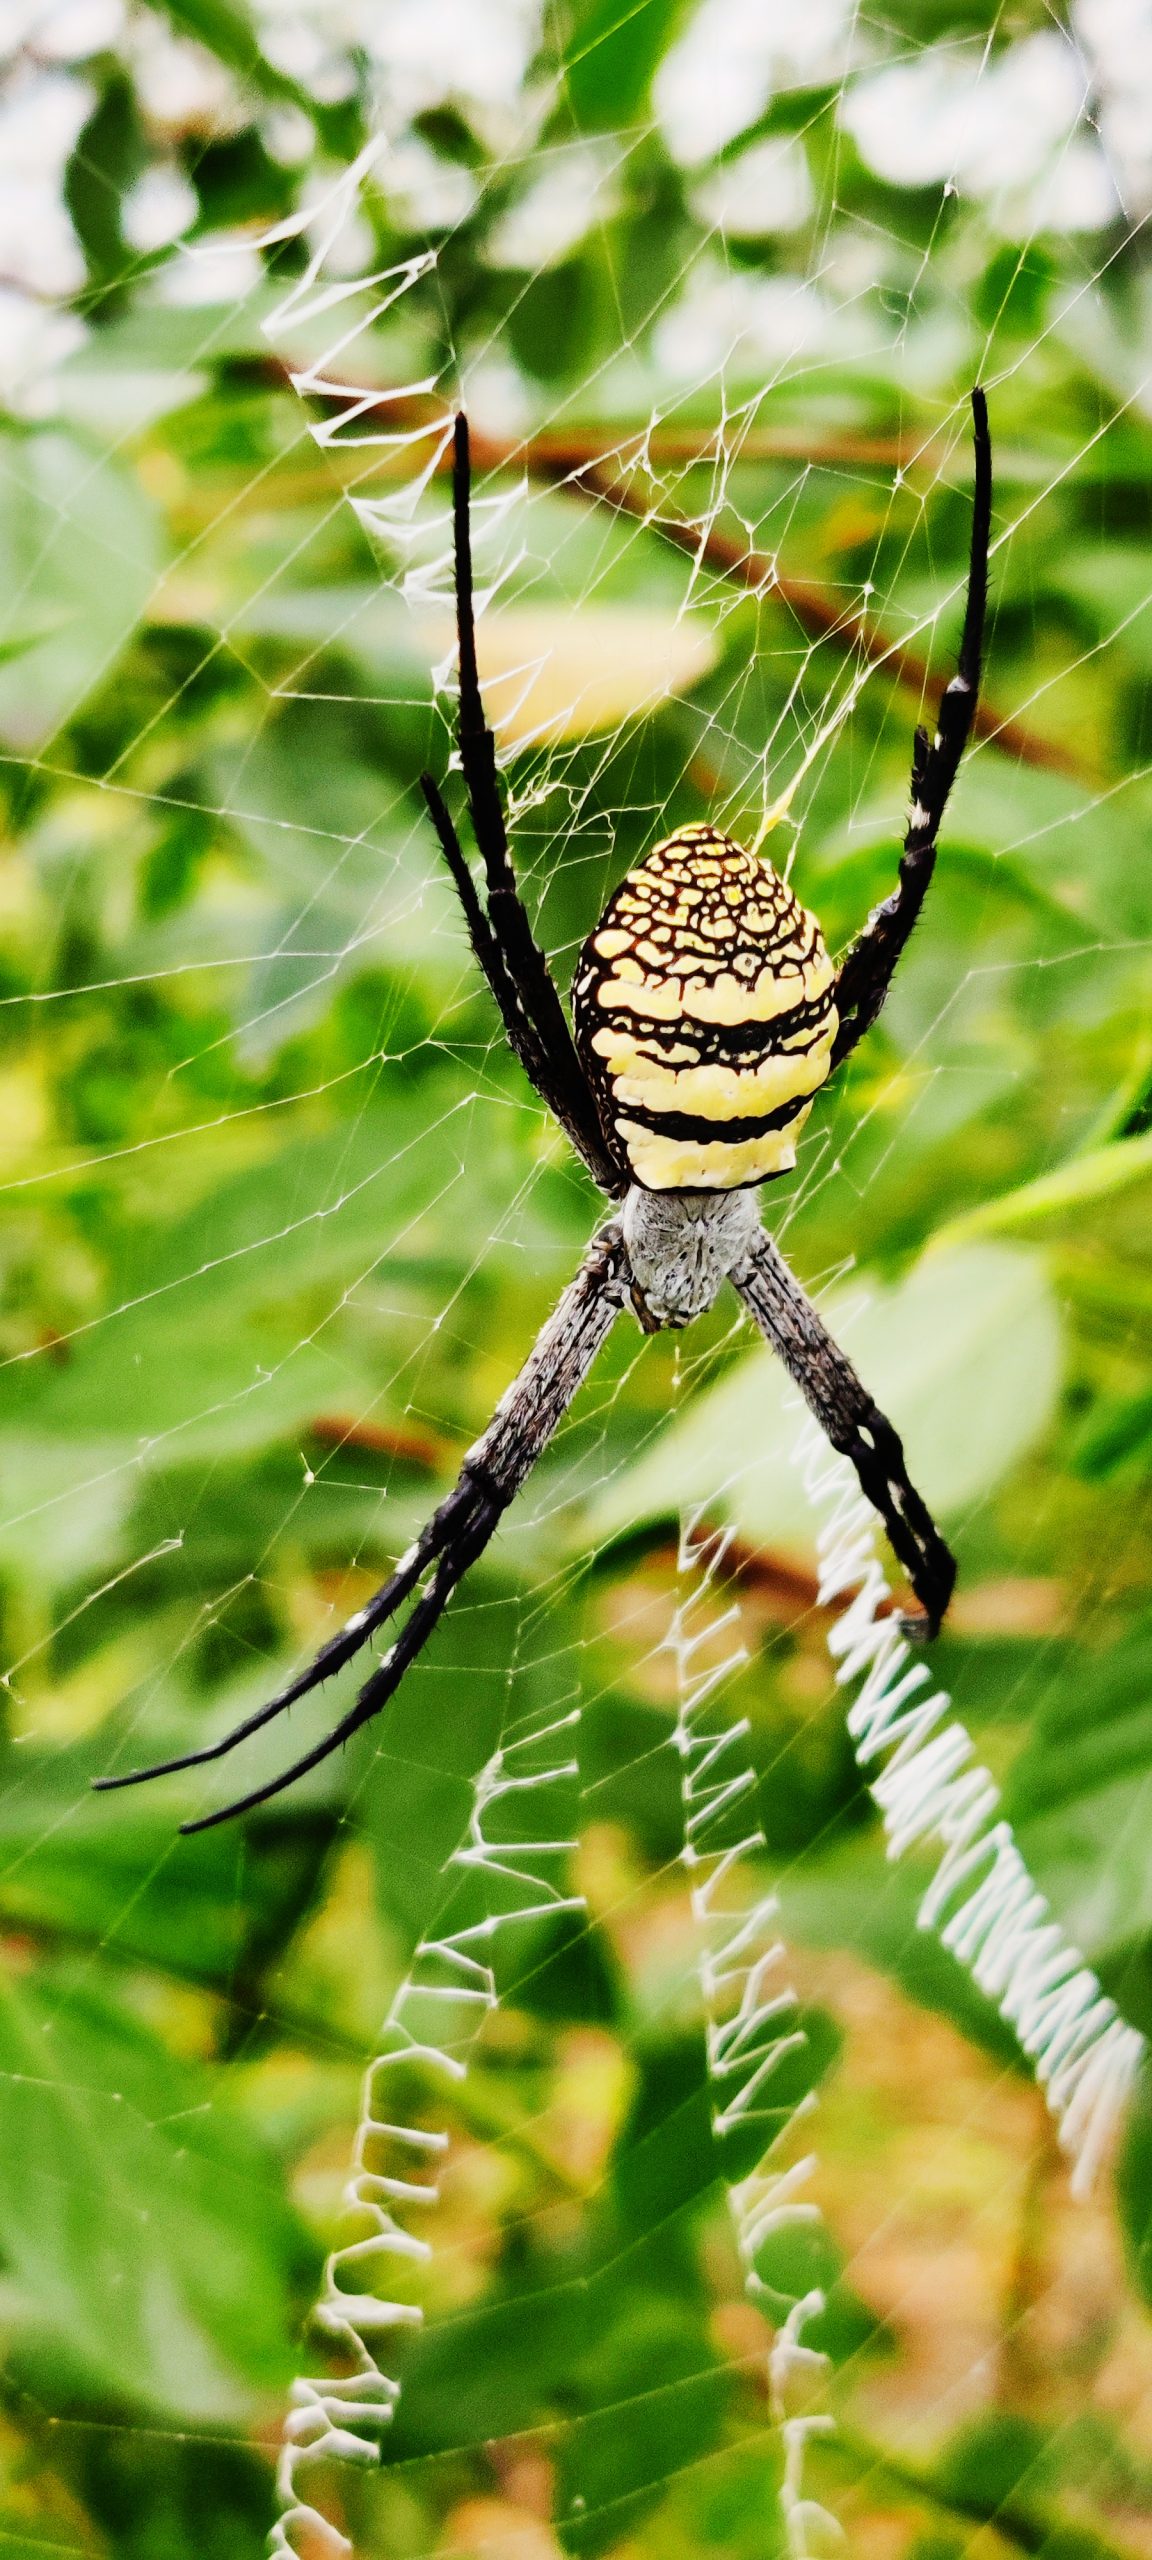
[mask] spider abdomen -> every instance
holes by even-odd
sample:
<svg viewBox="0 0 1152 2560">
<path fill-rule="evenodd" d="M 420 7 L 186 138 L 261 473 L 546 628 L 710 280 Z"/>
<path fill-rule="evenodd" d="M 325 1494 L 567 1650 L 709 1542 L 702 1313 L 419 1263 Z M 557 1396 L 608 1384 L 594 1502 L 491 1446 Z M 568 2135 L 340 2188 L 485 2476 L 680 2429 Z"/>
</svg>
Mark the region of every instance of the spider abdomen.
<svg viewBox="0 0 1152 2560">
<path fill-rule="evenodd" d="M 620 885 L 582 951 L 573 988 L 575 1039 L 600 1112 L 638 1183 L 651 1190 L 732 1190 L 789 1170 L 814 1094 L 827 1078 L 837 1022 L 833 971 L 818 924 L 769 864 L 706 825 L 691 825 L 656 847 Z"/>
</svg>

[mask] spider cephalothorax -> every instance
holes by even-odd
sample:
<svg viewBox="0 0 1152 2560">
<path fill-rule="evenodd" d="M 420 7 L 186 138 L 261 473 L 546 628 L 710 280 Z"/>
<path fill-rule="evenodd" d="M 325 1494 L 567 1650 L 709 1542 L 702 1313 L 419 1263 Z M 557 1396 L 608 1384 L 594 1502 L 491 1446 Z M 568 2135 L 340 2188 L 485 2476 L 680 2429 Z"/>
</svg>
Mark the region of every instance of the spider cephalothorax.
<svg viewBox="0 0 1152 2560">
<path fill-rule="evenodd" d="M 468 428 L 462 415 L 455 427 L 454 525 L 460 687 L 458 741 L 471 821 L 486 876 L 480 893 L 438 784 L 425 774 L 422 788 L 481 964 L 513 1051 L 603 1191 L 621 1205 L 599 1232 L 487 1430 L 464 1460 L 458 1481 L 386 1583 L 281 1692 L 220 1741 L 161 1764 L 96 1781 L 118 1787 L 217 1759 L 343 1667 L 409 1601 L 409 1614 L 351 1706 L 324 1737 L 274 1780 L 183 1827 L 194 1831 L 260 1804 L 315 1765 L 385 1706 L 555 1430 L 622 1308 L 630 1302 L 646 1330 L 682 1326 L 707 1309 L 729 1280 L 837 1450 L 849 1458 L 922 1604 L 918 1627 L 934 1634 L 953 1590 L 955 1563 L 907 1473 L 900 1440 L 832 1339 L 760 1222 L 757 1187 L 790 1168 L 814 1095 L 875 1020 L 932 878 L 940 820 L 970 731 L 979 682 L 991 506 L 991 463 L 984 395 L 973 392 L 976 470 L 968 596 L 957 671 L 943 695 L 935 737 L 915 731 L 910 811 L 896 889 L 878 906 L 838 966 L 829 959 L 818 925 L 768 863 L 705 824 L 684 827 L 624 878 L 581 952 L 574 990 L 575 1038 L 521 900 L 508 842 L 494 748 L 479 693 L 473 616 Z"/>
</svg>

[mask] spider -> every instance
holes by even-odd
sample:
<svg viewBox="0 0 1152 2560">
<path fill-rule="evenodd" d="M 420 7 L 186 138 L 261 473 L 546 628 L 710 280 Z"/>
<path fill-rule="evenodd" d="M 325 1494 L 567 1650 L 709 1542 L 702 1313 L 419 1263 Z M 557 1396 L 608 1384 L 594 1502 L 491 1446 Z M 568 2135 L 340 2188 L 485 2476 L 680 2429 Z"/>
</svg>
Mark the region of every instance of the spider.
<svg viewBox="0 0 1152 2560">
<path fill-rule="evenodd" d="M 973 721 L 980 677 L 990 531 L 991 455 L 985 395 L 973 390 L 974 505 L 966 609 L 956 671 L 942 697 L 935 737 L 915 729 L 908 820 L 897 882 L 835 967 L 818 925 L 768 863 L 707 824 L 690 824 L 656 847 L 616 890 L 578 957 L 571 1027 L 519 893 L 476 663 L 471 545 L 469 428 L 463 414 L 455 420 L 453 507 L 459 674 L 458 750 L 485 890 L 478 889 L 438 782 L 424 773 L 421 788 L 462 907 L 470 939 L 518 1061 L 604 1193 L 620 1205 L 598 1233 L 448 1495 L 382 1587 L 278 1694 L 216 1742 L 154 1765 L 96 1779 L 96 1787 L 119 1788 L 215 1761 L 339 1671 L 407 1601 L 411 1611 L 349 1709 L 317 1744 L 252 1792 L 181 1826 L 189 1834 L 253 1810 L 309 1772 L 384 1708 L 547 1445 L 625 1304 L 647 1332 L 682 1327 L 710 1307 L 728 1278 L 835 1449 L 849 1458 L 921 1605 L 904 1625 L 929 1637 L 937 1633 L 955 1584 L 956 1563 L 907 1473 L 901 1442 L 829 1334 L 760 1221 L 759 1186 L 789 1171 L 815 1095 L 875 1023 L 930 886 L 942 816 Z"/>
</svg>

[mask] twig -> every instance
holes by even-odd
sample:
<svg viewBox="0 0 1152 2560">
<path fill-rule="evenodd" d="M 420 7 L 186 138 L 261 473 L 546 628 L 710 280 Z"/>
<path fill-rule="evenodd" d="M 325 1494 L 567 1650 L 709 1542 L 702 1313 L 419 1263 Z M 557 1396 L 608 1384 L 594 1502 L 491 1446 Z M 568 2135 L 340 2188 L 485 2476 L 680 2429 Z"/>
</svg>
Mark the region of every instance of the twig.
<svg viewBox="0 0 1152 2560">
<path fill-rule="evenodd" d="M 704 528 L 658 510 L 656 500 L 619 476 L 620 455 L 632 448 L 638 457 L 704 459 L 719 448 L 720 428 L 625 431 L 606 454 L 603 430 L 546 430 L 522 437 L 498 435 L 472 425 L 473 462 L 483 471 L 517 468 L 550 485 L 560 484 L 601 500 L 638 521 L 681 552 L 707 564 L 755 594 L 775 597 L 812 638 L 829 640 L 891 674 L 922 703 L 932 688 L 929 660 L 890 638 L 862 606 L 847 608 L 822 586 L 781 570 L 775 561 L 712 524 Z M 904 468 L 934 449 L 922 440 L 827 438 L 808 446 L 791 431 L 755 430 L 741 438 L 741 459 L 779 458 L 860 463 L 866 460 Z M 973 733 L 1015 756 L 1019 762 L 1090 783 L 1096 779 L 1065 745 L 1042 735 L 983 695 L 974 714 Z M 418 426 L 426 410 L 430 427 L 435 413 L 381 388 L 376 405 L 392 431 Z M 261 377 L 290 380 L 290 367 L 279 358 L 259 359 Z M 453 465 L 447 443 L 437 468 L 446 475 Z M 361 433 L 375 408 L 366 407 L 356 420 Z M 338 440 L 326 447 L 328 455 L 340 455 Z"/>
<path fill-rule="evenodd" d="M 498 454 L 500 466 L 516 463 L 532 472 L 570 472 L 615 458 L 632 449 L 661 461 L 691 463 L 717 457 L 724 452 L 724 426 L 652 424 L 640 429 L 624 428 L 607 450 L 604 425 L 539 429 L 525 438 L 486 436 L 472 425 L 473 449 L 482 441 L 488 454 Z M 737 454 L 740 461 L 791 460 L 815 467 L 870 466 L 907 471 L 919 463 L 939 460 L 942 449 L 935 438 L 918 433 L 873 435 L 844 429 L 807 434 L 792 427 L 763 426 L 741 429 Z M 437 424 L 444 412 L 424 398 L 396 396 L 380 385 L 379 404 L 393 426 L 402 429 Z M 236 383 L 289 385 L 292 368 L 284 359 L 264 354 L 238 357 L 228 361 L 228 377 Z M 333 374 L 333 389 L 352 388 Z"/>
<path fill-rule="evenodd" d="M 824 587 L 782 571 L 774 560 L 714 526 L 700 527 L 659 511 L 651 499 L 618 477 L 605 463 L 596 460 L 566 474 L 566 484 L 580 487 L 644 524 L 678 550 L 744 585 L 751 593 L 778 598 L 811 637 L 831 639 L 893 675 L 922 701 L 932 688 L 929 661 L 890 638 L 861 605 L 845 608 Z M 1063 745 L 1044 737 L 982 696 L 974 712 L 973 733 L 1015 755 L 1018 761 L 1085 780 L 1083 763 Z M 473 447 L 478 456 L 484 451 L 484 440 L 474 436 Z"/>
<path fill-rule="evenodd" d="M 306 1435 L 325 1448 L 339 1452 L 350 1448 L 409 1462 L 434 1470 L 458 1466 L 463 1452 L 443 1434 L 418 1424 L 377 1423 L 350 1414 L 326 1413 L 312 1419 Z"/>
</svg>

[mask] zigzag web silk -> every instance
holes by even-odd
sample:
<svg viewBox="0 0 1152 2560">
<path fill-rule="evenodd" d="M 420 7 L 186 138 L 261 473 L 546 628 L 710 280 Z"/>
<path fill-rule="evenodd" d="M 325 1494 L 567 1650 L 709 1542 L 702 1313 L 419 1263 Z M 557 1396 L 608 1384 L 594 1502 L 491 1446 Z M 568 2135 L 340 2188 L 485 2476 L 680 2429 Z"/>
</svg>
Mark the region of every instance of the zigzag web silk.
<svg viewBox="0 0 1152 2560">
<path fill-rule="evenodd" d="M 394 2263 L 427 2262 L 432 2248 L 421 2227 L 438 2194 L 437 2174 L 448 2148 L 448 2132 L 403 2120 L 403 2090 L 414 2069 L 447 2095 L 465 2079 L 476 2038 L 498 2000 L 494 1958 L 496 1941 L 517 1928 L 585 1907 L 559 1880 L 575 1843 L 550 1833 L 549 1788 L 576 1775 L 576 1759 L 558 1756 L 579 1717 L 576 1709 L 558 1718 L 525 1719 L 493 1753 L 475 1781 L 466 1838 L 453 1853 L 448 1868 L 478 1877 L 485 1905 L 479 1917 L 421 1941 L 384 2022 L 378 2052 L 365 2071 L 346 2204 L 360 2228 L 329 2255 L 312 2319 L 323 2340 L 341 2352 L 352 2370 L 341 2377 L 302 2375 L 291 2386 L 276 2479 L 281 2512 L 270 2538 L 271 2553 L 315 2560 L 353 2553 L 353 2545 L 307 2493 L 313 2467 L 334 2460 L 373 2465 L 379 2460 L 379 2435 L 393 2414 L 400 2386 L 377 2352 L 393 2331 L 421 2324 L 420 2306 L 368 2289 L 376 2279 L 386 2287 Z M 530 1796 L 542 1836 L 528 1840 L 502 1839 L 485 1828 L 501 1809 Z"/>
<path fill-rule="evenodd" d="M 432 2251 L 424 2226 L 449 2144 L 448 2131 L 403 2119 L 404 2093 L 414 2067 L 447 2095 L 462 2082 L 484 2023 L 498 2004 L 494 1943 L 508 1932 L 585 1906 L 560 1882 L 575 1841 L 554 1832 L 549 1790 L 578 1776 L 578 1759 L 561 1754 L 579 1724 L 578 1710 L 559 1718 L 525 1719 L 493 1753 L 474 1783 L 467 1835 L 448 1865 L 476 1876 L 486 1903 L 480 1917 L 422 1940 L 393 2001 L 365 2080 L 345 2204 L 359 2228 L 329 2255 L 311 2320 L 323 2340 L 352 2368 L 340 2376 L 301 2374 L 291 2388 L 276 2479 L 281 2510 L 269 2542 L 275 2560 L 348 2560 L 355 2547 L 310 2493 L 314 2472 L 331 2461 L 374 2466 L 401 2388 L 379 2353 L 390 2334 L 421 2324 L 420 2306 L 364 2288 L 375 2278 L 386 2288 L 393 2263 L 426 2263 Z M 776 1927 L 778 1903 L 758 1882 L 765 1836 L 747 1810 L 755 1775 L 742 1750 L 748 1723 L 726 1719 L 717 1696 L 743 1649 L 704 1669 L 699 1659 L 739 1617 L 712 1604 L 732 1533 L 707 1531 L 695 1516 L 683 1525 L 679 1550 L 681 1597 L 666 1641 L 677 1671 L 678 1711 L 671 1741 L 680 1761 L 685 1865 L 697 1932 L 709 2078 L 715 2093 L 713 2127 L 722 2174 L 725 2136 L 766 2120 L 773 2128 L 758 2167 L 726 2187 L 747 2293 L 778 2322 L 767 2365 L 771 2407 L 783 2444 L 780 2503 L 790 2560 L 815 2560 L 838 2530 L 833 2517 L 804 2490 L 805 2449 L 833 2423 L 812 2401 L 828 2360 L 804 2341 L 804 2331 L 825 2307 L 816 2288 L 787 2301 L 757 2263 L 779 2231 L 819 2223 L 819 2209 L 804 2192 L 817 2165 L 811 2155 L 783 2167 L 777 2158 L 815 2102 L 809 2093 L 782 2115 L 773 2084 L 779 2067 L 804 2044 Z M 486 1827 L 508 1801 L 529 1798 L 541 1836 L 503 1841 Z"/>
<path fill-rule="evenodd" d="M 731 1529 L 709 1530 L 698 1512 L 682 1518 L 678 1549 L 680 1596 L 667 1641 L 676 1667 L 677 1716 L 673 1739 L 680 1762 L 684 1863 L 699 1943 L 698 1973 L 705 2015 L 713 2131 L 722 2163 L 725 2137 L 765 2119 L 775 2127 L 755 2170 L 727 2184 L 728 2203 L 747 2294 L 777 2325 L 768 2360 L 769 2400 L 784 2448 L 779 2496 L 789 2560 L 816 2560 L 840 2534 L 836 2519 L 805 2491 L 805 2460 L 810 2439 L 832 2432 L 833 2420 L 818 2402 L 829 2359 L 805 2341 L 804 2332 L 826 2307 L 822 2290 L 812 2287 L 788 2299 L 762 2271 L 761 2260 L 779 2234 L 820 2225 L 820 2208 L 807 2192 L 818 2164 L 811 2152 L 787 2165 L 778 2158 L 816 2102 L 809 2091 L 781 2118 L 775 2075 L 807 2041 L 797 2022 L 796 1997 L 784 1978 L 786 1951 L 778 1932 L 779 1905 L 775 1893 L 761 1889 L 766 1840 L 754 1813 L 756 1777 L 747 1754 L 748 1721 L 727 1716 L 719 1692 L 747 1654 L 738 1640 L 720 1662 L 708 1660 L 721 1636 L 739 1629 L 739 1607 L 715 1612 L 716 1582 L 732 1542 Z"/>
<path fill-rule="evenodd" d="M 364 2083 L 346 2203 L 362 2228 L 329 2255 L 313 2324 L 353 2367 L 345 2376 L 301 2375 L 291 2387 L 276 2485 L 282 2508 L 269 2547 L 278 2560 L 347 2560 L 354 2546 L 307 2493 L 312 2467 L 332 2460 L 374 2465 L 401 2386 L 376 2353 L 383 2337 L 421 2322 L 420 2307 L 364 2288 L 396 2262 L 428 2261 L 432 2246 L 419 2223 L 436 2200 L 448 2132 L 404 2122 L 389 2091 L 415 2065 L 449 2091 L 464 2079 L 479 2032 L 499 2000 L 492 1951 L 500 1934 L 585 1905 L 559 1881 L 575 1842 L 550 1830 L 547 1788 L 578 1775 L 578 1758 L 555 1756 L 580 1721 L 576 1710 L 556 1719 L 525 1719 L 487 1761 L 474 1784 L 468 1831 L 449 1866 L 477 1874 L 487 1903 L 481 1917 L 422 1941 L 392 2004 Z M 795 1452 L 806 1491 L 826 1512 L 820 1535 L 822 1602 L 850 1596 L 827 1639 L 842 1685 L 865 1675 L 847 1720 L 860 1766 L 890 1755 L 873 1787 L 893 1855 L 934 1838 L 944 1853 L 918 1913 L 999 2007 L 1033 2064 L 1072 2165 L 1073 2192 L 1085 2194 L 1113 2136 L 1145 2049 L 1057 1923 L 1051 1920 L 1004 1819 L 994 1820 L 998 1792 L 941 1690 L 922 1698 L 931 1673 L 910 1658 L 874 1548 L 876 1523 L 847 1466 L 807 1424 Z M 725 1715 L 722 1687 L 746 1654 L 738 1643 L 717 1663 L 716 1639 L 739 1625 L 736 1606 L 716 1614 L 716 1588 L 733 1532 L 708 1529 L 699 1512 L 682 1522 L 678 1554 L 681 1593 L 667 1639 L 678 1677 L 673 1745 L 680 1761 L 684 1862 L 696 1931 L 714 2126 L 721 2171 L 725 2137 L 765 2118 L 774 2126 L 757 2168 L 726 2186 L 747 2293 L 777 2324 L 768 2360 L 770 2403 L 784 2450 L 779 2494 L 789 2560 L 818 2560 L 837 2524 L 804 2485 L 807 2446 L 835 2424 L 818 2399 L 828 2360 L 804 2335 L 826 2306 L 817 2287 L 786 2301 L 758 2263 L 780 2232 L 820 2224 L 814 2153 L 781 2160 L 816 2100 L 807 2092 L 780 2122 L 774 2075 L 804 2043 L 785 1969 L 776 1895 L 762 1886 L 766 1839 L 753 1811 L 756 1777 L 747 1754 L 748 1721 Z M 540 1837 L 518 1842 L 491 1837 L 485 1823 L 502 1802 L 532 1794 L 540 1812 Z"/>
<path fill-rule="evenodd" d="M 851 1471 L 807 1421 L 796 1445 L 798 1476 L 819 1517 L 820 1604 L 843 1603 L 827 1637 L 839 1686 L 857 1689 L 847 1719 L 855 1754 L 884 1820 L 890 1857 L 934 1846 L 939 1864 L 919 1903 L 919 1926 L 935 1931 L 1013 2029 L 1042 2086 L 1079 2195 L 1086 2193 L 1113 2140 L 1146 2048 L 1049 1911 L 999 1808 L 998 1790 L 926 1663 L 911 1655 L 874 1548 L 878 1524 Z M 572 1775 L 576 1762 L 551 1756 L 569 1718 L 516 1728 L 476 1778 L 468 1839 L 451 1863 L 475 1869 L 489 1898 L 484 1915 L 455 1933 L 423 1942 L 395 1999 L 366 2078 L 347 2201 L 366 2229 L 331 2254 L 314 2320 L 354 2366 L 342 2379 L 300 2377 L 286 2415 L 273 2552 L 339 2554 L 352 2546 L 306 2494 L 311 2467 L 329 2459 L 374 2463 L 400 2384 L 377 2359 L 374 2342 L 422 2316 L 363 2287 L 393 2259 L 425 2260 L 430 2242 L 407 2224 L 433 2204 L 448 2135 L 395 2121 L 388 2105 L 389 2073 L 414 2059 L 455 2086 L 498 1993 L 490 1953 L 497 1934 L 545 1914 L 581 1907 L 555 1877 L 572 1844 L 549 1833 L 511 1848 L 487 1837 L 484 1820 L 501 1799 Z M 742 1749 L 747 1725 L 724 1720 L 719 1693 L 739 1654 L 705 1672 L 693 1664 L 719 1627 L 712 1604 L 729 1539 L 695 1514 L 681 1525 L 681 1592 L 669 1639 L 676 1666 L 685 1865 L 696 1929 L 719 2162 L 727 2133 L 773 2110 L 772 2077 L 802 2039 L 784 1969 L 774 1896 L 762 1890 L 764 1836 L 749 1810 L 755 1775 Z M 349 323 L 290 378 L 302 396 L 336 404 L 310 431 L 319 447 L 411 449 L 415 468 L 396 490 L 350 497 L 364 529 L 407 560 L 399 586 L 408 604 L 451 605 L 451 538 L 446 509 L 431 531 L 423 509 L 452 433 L 448 402 L 425 425 L 363 429 L 388 404 L 441 399 L 439 375 L 386 390 L 351 382 L 344 367 L 358 337 L 436 265 L 433 251 L 354 278 L 325 271 L 381 145 L 370 145 L 316 207 L 265 235 L 265 247 L 310 228 L 314 242 L 303 270 L 265 326 L 270 338 L 343 312 Z M 834 2422 L 818 2403 L 826 2360 L 803 2337 L 824 2302 L 816 2291 L 771 2307 L 779 2320 L 770 2359 L 771 2406 L 782 2436 L 781 2508 L 791 2560 L 825 2546 L 834 2522 L 804 2489 L 807 2445 Z M 772 2294 L 756 2263 L 778 2230 L 818 2222 L 811 2154 L 787 2165 L 777 2157 L 814 2101 L 806 2097 L 774 2132 L 758 2168 L 727 2188 L 748 2293 L 766 2305 Z M 802 773 L 848 717 L 869 670 L 855 668 L 803 754 Z M 513 498 L 480 507 L 478 546 L 498 536 Z M 475 598 L 480 613 L 518 564 L 506 558 Z M 450 662 L 436 672 L 441 696 L 450 688 Z M 783 814 L 799 773 L 769 812 Z"/>
<path fill-rule="evenodd" d="M 935 1931 L 1014 2031 L 1043 2089 L 1071 2168 L 1072 2193 L 1086 2196 L 1116 2133 L 1146 2049 L 1143 2037 L 1125 2022 L 1078 1950 L 1053 1917 L 999 1808 L 999 1790 L 925 1661 L 913 1657 L 875 1551 L 878 1522 L 849 1467 L 808 1420 L 797 1443 L 796 1459 L 806 1491 L 819 1516 L 820 1604 L 847 1600 L 828 1638 L 839 1685 L 861 1682 L 846 1718 L 856 1758 L 865 1775 L 882 1763 L 868 1784 L 883 1818 L 890 1859 L 914 1847 L 936 1845 L 943 1854 L 918 1909 L 918 1926 Z"/>
</svg>

